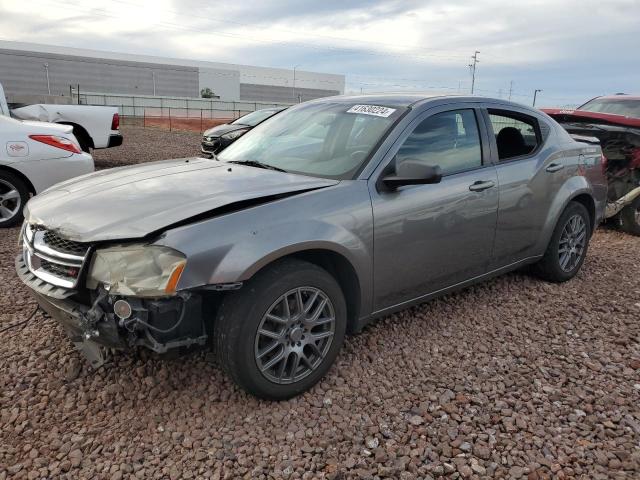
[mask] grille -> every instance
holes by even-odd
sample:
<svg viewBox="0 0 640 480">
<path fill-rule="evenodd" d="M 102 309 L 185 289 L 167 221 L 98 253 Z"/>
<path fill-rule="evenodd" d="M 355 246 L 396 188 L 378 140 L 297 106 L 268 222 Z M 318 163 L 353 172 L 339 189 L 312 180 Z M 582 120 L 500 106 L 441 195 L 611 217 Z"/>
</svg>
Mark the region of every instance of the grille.
<svg viewBox="0 0 640 480">
<path fill-rule="evenodd" d="M 86 243 L 77 242 L 65 239 L 54 232 L 40 226 L 26 225 L 24 233 L 23 260 L 30 272 L 41 280 L 58 287 L 69 288 L 75 288 L 89 251 L 90 245 Z"/>
<path fill-rule="evenodd" d="M 53 232 L 51 231 L 45 231 L 43 238 L 44 243 L 51 248 L 59 252 L 83 256 L 88 249 L 88 245 L 78 242 L 67 240 L 62 238 Z"/>
<path fill-rule="evenodd" d="M 76 280 L 79 274 L 80 269 L 77 267 L 71 267 L 58 264 L 42 259 L 40 262 L 43 270 L 57 277 L 68 278 L 66 279 Z"/>
</svg>

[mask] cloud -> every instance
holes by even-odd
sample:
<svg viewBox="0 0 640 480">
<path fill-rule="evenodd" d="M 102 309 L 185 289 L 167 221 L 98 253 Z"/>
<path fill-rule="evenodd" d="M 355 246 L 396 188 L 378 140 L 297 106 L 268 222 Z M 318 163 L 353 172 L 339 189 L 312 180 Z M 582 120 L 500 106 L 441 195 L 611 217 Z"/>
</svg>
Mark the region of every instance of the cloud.
<svg viewBox="0 0 640 480">
<path fill-rule="evenodd" d="M 541 104 L 576 104 L 587 98 L 604 93 L 637 89 L 640 83 L 637 44 L 640 27 L 637 21 L 640 0 L 570 1 L 537 0 L 525 3 L 508 3 L 501 0 L 427 0 L 365 0 L 309 2 L 281 0 L 269 1 L 229 2 L 222 7 L 199 0 L 156 0 L 152 6 L 139 0 L 113 0 L 109 2 L 70 0 L 31 0 L 29 11 L 25 11 L 23 1 L 4 0 L 0 26 L 3 39 L 27 41 L 125 52 L 290 68 L 346 74 L 348 91 L 419 90 L 467 91 L 470 84 L 468 64 L 473 51 L 480 50 L 476 88 L 481 94 L 506 96 L 513 80 L 513 98 L 529 102 L 535 88 L 543 89 Z"/>
</svg>

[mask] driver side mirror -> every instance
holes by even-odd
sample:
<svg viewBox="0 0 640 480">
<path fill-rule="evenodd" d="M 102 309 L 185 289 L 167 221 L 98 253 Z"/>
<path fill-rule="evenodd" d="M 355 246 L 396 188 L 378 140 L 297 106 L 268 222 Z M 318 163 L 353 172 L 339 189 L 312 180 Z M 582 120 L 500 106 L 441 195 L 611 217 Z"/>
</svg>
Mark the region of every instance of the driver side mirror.
<svg viewBox="0 0 640 480">
<path fill-rule="evenodd" d="M 413 159 L 407 159 L 400 162 L 395 161 L 395 172 L 387 175 L 382 178 L 382 182 L 388 190 L 394 190 L 402 186 L 409 185 L 418 185 L 439 183 L 442 178 L 442 172 L 440 166 L 426 165 L 421 161 Z"/>
</svg>

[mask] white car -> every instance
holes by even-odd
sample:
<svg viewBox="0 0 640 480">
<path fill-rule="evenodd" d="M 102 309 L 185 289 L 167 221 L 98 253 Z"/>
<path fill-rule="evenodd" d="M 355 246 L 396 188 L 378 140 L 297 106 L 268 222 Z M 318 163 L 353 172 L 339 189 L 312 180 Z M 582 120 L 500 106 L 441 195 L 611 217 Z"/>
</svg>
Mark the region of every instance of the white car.
<svg viewBox="0 0 640 480">
<path fill-rule="evenodd" d="M 0 83 L 0 114 L 10 116 L 22 120 L 30 120 L 70 125 L 77 142 L 83 151 L 88 152 L 92 149 L 98 149 L 115 147 L 123 144 L 123 137 L 119 130 L 119 116 L 117 107 L 103 106 L 57 104 L 42 104 L 20 105 L 14 104 L 10 110 L 5 97 L 2 85 Z"/>
<path fill-rule="evenodd" d="M 10 227 L 22 222 L 22 209 L 30 197 L 41 192 L 56 183 L 94 171 L 94 164 L 92 156 L 83 152 L 73 134 L 72 126 L 32 121 L 20 121 L 0 114 L 0 227 Z"/>
</svg>

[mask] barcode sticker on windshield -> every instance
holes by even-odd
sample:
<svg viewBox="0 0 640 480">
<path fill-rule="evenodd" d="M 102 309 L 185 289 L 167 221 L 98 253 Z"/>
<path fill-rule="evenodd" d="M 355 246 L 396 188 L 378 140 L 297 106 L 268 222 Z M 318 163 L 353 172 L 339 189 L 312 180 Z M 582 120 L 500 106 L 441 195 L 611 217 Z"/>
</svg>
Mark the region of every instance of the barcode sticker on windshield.
<svg viewBox="0 0 640 480">
<path fill-rule="evenodd" d="M 370 105 L 355 105 L 348 110 L 347 113 L 356 113 L 376 116 L 381 117 L 388 117 L 396 111 L 396 109 L 386 107 L 382 106 Z"/>
</svg>

